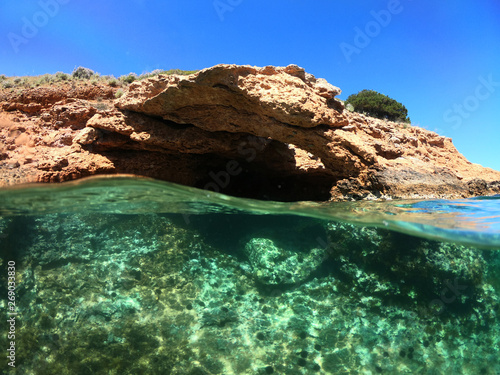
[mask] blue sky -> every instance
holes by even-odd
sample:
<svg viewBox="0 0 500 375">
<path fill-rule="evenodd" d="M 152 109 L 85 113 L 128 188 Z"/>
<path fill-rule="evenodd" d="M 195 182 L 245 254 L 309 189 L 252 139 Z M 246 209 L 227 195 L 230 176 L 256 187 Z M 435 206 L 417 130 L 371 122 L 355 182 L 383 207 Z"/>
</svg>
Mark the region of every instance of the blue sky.
<svg viewBox="0 0 500 375">
<path fill-rule="evenodd" d="M 200 69 L 220 63 L 250 64 L 260 66 L 297 64 L 316 76 L 324 78 L 343 90 L 341 100 L 363 89 L 373 89 L 402 102 L 407 108 L 413 123 L 452 138 L 457 148 L 471 161 L 500 171 L 500 122 L 499 118 L 500 84 L 500 6 L 499 0 L 467 1 L 436 0 L 343 1 L 321 0 L 310 2 L 295 0 L 200 0 L 167 1 L 163 0 L 93 1 L 60 0 L 8 1 L 0 3 L 0 75 L 35 75 L 62 71 L 70 73 L 76 66 L 85 66 L 104 75 L 111 74 L 117 76 L 134 72 L 139 74 L 156 69 Z"/>
</svg>

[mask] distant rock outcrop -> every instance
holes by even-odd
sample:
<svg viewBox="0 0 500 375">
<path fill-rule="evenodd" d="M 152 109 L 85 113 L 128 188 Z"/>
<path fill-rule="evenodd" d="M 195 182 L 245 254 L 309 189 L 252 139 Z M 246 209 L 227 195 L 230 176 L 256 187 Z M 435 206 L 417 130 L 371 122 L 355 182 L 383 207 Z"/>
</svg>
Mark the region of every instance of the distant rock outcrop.
<svg viewBox="0 0 500 375">
<path fill-rule="evenodd" d="M 112 100 L 115 89 L 105 86 L 86 85 L 37 88 L 14 94 L 5 90 L 1 93 L 0 134 L 3 146 L 0 150 L 0 175 L 3 185 L 29 181 L 58 182 L 102 173 L 133 173 L 234 195 L 273 200 L 335 200 L 385 196 L 407 198 L 441 197 L 452 198 L 500 193 L 500 173 L 469 162 L 455 148 L 450 139 L 420 128 L 371 118 L 344 110 L 343 103 L 335 98 L 341 90 L 307 73 L 298 66 L 260 68 L 234 65 L 218 65 L 187 76 L 161 75 L 132 83 L 120 99 Z"/>
</svg>

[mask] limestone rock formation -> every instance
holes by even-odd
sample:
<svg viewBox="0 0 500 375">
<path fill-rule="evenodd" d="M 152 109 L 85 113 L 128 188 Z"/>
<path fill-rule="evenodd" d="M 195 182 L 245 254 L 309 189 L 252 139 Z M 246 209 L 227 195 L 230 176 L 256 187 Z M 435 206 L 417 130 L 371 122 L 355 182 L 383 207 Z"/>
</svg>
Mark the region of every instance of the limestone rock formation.
<svg viewBox="0 0 500 375">
<path fill-rule="evenodd" d="M 113 100 L 116 89 L 102 85 L 86 85 L 34 88 L 17 94 L 0 90 L 0 178 L 3 185 L 34 181 L 57 182 L 103 173 L 132 173 L 241 196 L 278 200 L 335 200 L 385 196 L 407 198 L 439 197 L 448 198 L 500 193 L 500 173 L 469 162 L 455 148 L 450 139 L 420 128 L 371 118 L 344 110 L 342 102 L 335 98 L 341 90 L 307 73 L 299 66 L 257 68 L 252 66 L 218 65 L 188 76 L 161 75 L 132 83 L 120 99 Z"/>
</svg>

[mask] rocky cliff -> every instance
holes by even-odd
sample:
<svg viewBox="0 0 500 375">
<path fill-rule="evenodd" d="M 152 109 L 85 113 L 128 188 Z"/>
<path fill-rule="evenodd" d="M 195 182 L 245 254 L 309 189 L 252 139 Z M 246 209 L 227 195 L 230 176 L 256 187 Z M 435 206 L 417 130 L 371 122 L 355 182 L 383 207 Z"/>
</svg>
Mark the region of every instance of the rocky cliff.
<svg viewBox="0 0 500 375">
<path fill-rule="evenodd" d="M 375 119 L 345 110 L 342 102 L 335 98 L 341 90 L 307 73 L 298 66 L 260 68 L 234 65 L 218 65 L 188 76 L 161 75 L 132 83 L 121 98 L 115 99 L 116 88 L 101 83 L 71 82 L 57 86 L 40 87 L 21 90 L 7 89 L 0 90 L 0 182 L 3 186 L 26 182 L 60 182 L 97 174 L 131 173 L 246 197 L 279 200 L 335 200 L 371 197 L 425 198 L 434 197 L 453 198 L 500 193 L 500 173 L 470 162 L 453 147 L 452 140 L 421 128 Z"/>
</svg>

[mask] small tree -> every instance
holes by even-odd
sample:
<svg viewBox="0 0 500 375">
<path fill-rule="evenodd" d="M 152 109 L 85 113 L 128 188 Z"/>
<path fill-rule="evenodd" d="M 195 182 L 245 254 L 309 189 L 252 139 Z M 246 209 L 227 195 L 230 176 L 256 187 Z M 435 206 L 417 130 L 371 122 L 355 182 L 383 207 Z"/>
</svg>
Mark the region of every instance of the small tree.
<svg viewBox="0 0 500 375">
<path fill-rule="evenodd" d="M 364 113 L 370 116 L 382 119 L 387 119 L 391 121 L 410 123 L 411 122 L 406 107 L 402 104 L 387 96 L 372 90 L 362 90 L 356 94 L 350 95 L 347 99 L 345 103 L 350 104 L 354 107 L 354 111 L 360 113 Z"/>
<path fill-rule="evenodd" d="M 130 73 L 127 75 L 121 76 L 119 79 L 124 82 L 129 84 L 133 82 L 137 79 L 137 75 L 134 73 Z"/>
</svg>

